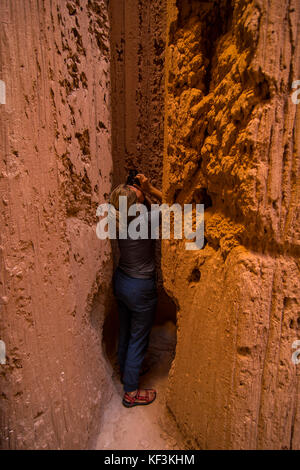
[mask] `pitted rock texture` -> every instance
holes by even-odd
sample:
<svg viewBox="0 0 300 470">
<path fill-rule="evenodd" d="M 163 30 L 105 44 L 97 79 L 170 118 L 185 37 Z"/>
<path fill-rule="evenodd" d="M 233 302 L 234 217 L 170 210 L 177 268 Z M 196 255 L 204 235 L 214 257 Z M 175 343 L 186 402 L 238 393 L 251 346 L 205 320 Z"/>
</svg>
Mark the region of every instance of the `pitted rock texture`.
<svg viewBox="0 0 300 470">
<path fill-rule="evenodd" d="M 300 78 L 300 47 L 296 39 L 300 29 L 300 4 L 295 1 L 229 1 L 203 2 L 183 0 L 168 0 L 168 13 L 166 64 L 165 138 L 163 189 L 165 203 L 205 203 L 205 247 L 198 251 L 187 251 L 182 240 L 165 241 L 163 245 L 163 264 L 164 286 L 176 303 L 178 312 L 178 345 L 170 376 L 168 405 L 192 446 L 207 449 L 300 449 L 300 421 L 299 368 L 291 361 L 293 341 L 300 338 L 299 213 L 299 153 L 300 119 L 299 109 L 291 99 L 293 81 Z"/>
<path fill-rule="evenodd" d="M 90 446 L 98 431 L 103 407 L 110 395 L 109 378 L 103 358 L 101 329 L 103 324 L 112 269 L 110 244 L 96 238 L 96 208 L 111 190 L 111 180 L 109 24 L 107 2 L 103 0 L 39 1 L 4 0 L 1 5 L 1 78 L 6 84 L 6 105 L 1 105 L 1 168 L 0 173 L 1 199 L 1 339 L 5 341 L 7 350 L 7 364 L 1 366 L 1 447 L 17 449 L 83 449 Z"/>
<path fill-rule="evenodd" d="M 147 175 L 155 185 L 161 186 L 162 179 L 164 107 L 164 65 L 166 18 L 166 2 L 162 0 L 155 0 L 150 2 L 146 0 L 111 0 L 110 5 L 111 29 L 111 61 L 112 105 L 112 129 L 114 172 L 114 181 L 116 185 L 125 179 L 129 168 L 136 168 Z"/>
</svg>

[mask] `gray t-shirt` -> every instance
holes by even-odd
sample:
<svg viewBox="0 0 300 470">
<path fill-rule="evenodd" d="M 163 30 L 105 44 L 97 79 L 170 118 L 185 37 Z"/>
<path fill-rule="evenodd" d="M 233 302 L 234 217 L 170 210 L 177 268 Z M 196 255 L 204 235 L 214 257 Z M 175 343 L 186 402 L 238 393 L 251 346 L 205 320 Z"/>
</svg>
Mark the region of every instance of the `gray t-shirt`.
<svg viewBox="0 0 300 470">
<path fill-rule="evenodd" d="M 153 277 L 155 274 L 156 269 L 155 264 L 155 239 L 151 239 L 151 225 L 157 227 L 156 223 L 161 221 L 161 212 L 157 209 L 152 211 L 148 211 L 145 215 L 148 226 L 148 239 L 132 239 L 128 237 L 127 239 L 118 239 L 118 242 L 120 251 L 119 268 L 131 277 L 136 278 L 147 279 Z"/>
</svg>

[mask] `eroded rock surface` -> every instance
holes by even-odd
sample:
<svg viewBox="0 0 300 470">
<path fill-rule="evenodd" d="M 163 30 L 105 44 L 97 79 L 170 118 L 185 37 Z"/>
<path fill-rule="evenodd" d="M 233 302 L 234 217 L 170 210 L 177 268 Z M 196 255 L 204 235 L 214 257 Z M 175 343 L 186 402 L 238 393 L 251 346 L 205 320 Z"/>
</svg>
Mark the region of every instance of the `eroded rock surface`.
<svg viewBox="0 0 300 470">
<path fill-rule="evenodd" d="M 1 1 L 1 78 L 6 84 L 6 104 L 1 106 L 1 167 L 0 172 L 1 198 L 1 339 L 6 342 L 7 364 L 1 366 L 1 448 L 83 449 L 90 445 L 99 428 L 102 409 L 110 395 L 109 381 L 102 355 L 101 332 L 111 271 L 110 245 L 96 238 L 96 209 L 110 190 L 111 157 L 110 126 L 109 23 L 106 1 L 79 0 L 69 1 Z"/>
<path fill-rule="evenodd" d="M 300 449 L 299 367 L 292 363 L 292 342 L 300 337 L 299 214 L 299 153 L 300 111 L 291 99 L 293 81 L 300 78 L 299 22 L 300 7 L 297 1 L 230 1 L 204 2 L 181 0 L 169 0 L 166 69 L 164 196 L 166 203 L 205 203 L 205 248 L 199 251 L 187 251 L 182 241 L 165 241 L 163 249 L 164 286 L 178 306 L 178 344 L 169 384 L 168 405 L 193 446 L 210 449 L 255 449 Z"/>
</svg>

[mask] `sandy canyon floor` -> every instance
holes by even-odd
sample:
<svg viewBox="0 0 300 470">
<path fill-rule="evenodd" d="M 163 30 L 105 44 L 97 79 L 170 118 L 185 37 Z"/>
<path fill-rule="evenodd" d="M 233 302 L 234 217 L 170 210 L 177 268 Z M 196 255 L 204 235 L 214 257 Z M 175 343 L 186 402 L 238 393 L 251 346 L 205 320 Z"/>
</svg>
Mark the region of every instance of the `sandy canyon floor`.
<svg viewBox="0 0 300 470">
<path fill-rule="evenodd" d="M 173 418 L 166 407 L 166 397 L 168 374 L 174 355 L 176 340 L 176 327 L 172 322 L 168 322 L 161 326 L 155 326 L 152 331 L 146 361 L 150 365 L 150 369 L 141 379 L 140 386 L 146 388 L 155 388 L 157 392 L 157 397 L 154 403 L 147 406 L 137 406 L 131 409 L 125 408 L 122 404 L 123 387 L 119 379 L 116 358 L 113 358 L 113 395 L 104 414 L 99 437 L 96 446 L 97 450 L 182 450 L 186 448 L 182 437 Z"/>
</svg>

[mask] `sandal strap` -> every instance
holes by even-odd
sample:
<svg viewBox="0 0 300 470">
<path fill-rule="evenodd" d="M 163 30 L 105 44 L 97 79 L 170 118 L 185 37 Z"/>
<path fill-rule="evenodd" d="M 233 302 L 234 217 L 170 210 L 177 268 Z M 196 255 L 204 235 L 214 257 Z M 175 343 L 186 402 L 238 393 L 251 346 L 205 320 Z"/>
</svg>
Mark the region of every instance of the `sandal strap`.
<svg viewBox="0 0 300 470">
<path fill-rule="evenodd" d="M 134 403 L 136 400 L 137 395 L 133 396 L 131 396 L 127 393 L 126 392 L 124 398 L 131 403 Z"/>
<path fill-rule="evenodd" d="M 149 401 L 149 393 L 147 389 L 145 390 L 146 394 L 145 396 L 140 394 L 140 390 L 138 390 L 136 397 L 138 399 L 142 400 Z"/>
<path fill-rule="evenodd" d="M 152 389 L 145 389 L 146 395 L 141 395 L 140 390 L 139 388 L 135 396 L 131 396 L 126 392 L 124 396 L 125 400 L 131 403 L 132 404 L 136 402 L 138 400 L 143 400 L 147 402 L 151 401 L 150 400 L 149 392 L 153 392 L 156 393 L 156 391 Z"/>
</svg>

